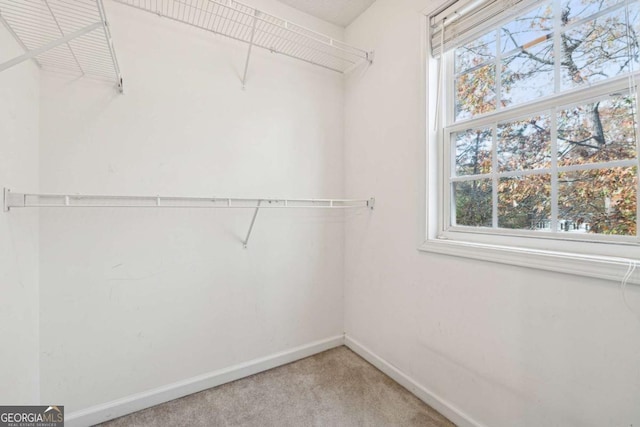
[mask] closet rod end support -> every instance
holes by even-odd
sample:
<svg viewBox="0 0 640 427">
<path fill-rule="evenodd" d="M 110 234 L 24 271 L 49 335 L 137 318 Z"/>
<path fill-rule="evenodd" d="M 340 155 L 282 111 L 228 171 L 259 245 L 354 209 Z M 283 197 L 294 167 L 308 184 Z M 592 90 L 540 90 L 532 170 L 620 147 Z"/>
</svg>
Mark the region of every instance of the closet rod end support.
<svg viewBox="0 0 640 427">
<path fill-rule="evenodd" d="M 3 195 L 3 212 L 10 212 L 11 208 L 15 207 L 16 208 L 20 207 L 22 208 L 26 207 L 26 201 L 27 195 L 22 193 L 14 193 L 8 188 L 4 188 Z"/>
<path fill-rule="evenodd" d="M 5 212 L 9 212 L 10 209 L 8 201 L 10 192 L 10 189 L 8 188 L 4 188 L 3 195 L 3 211 Z"/>
<path fill-rule="evenodd" d="M 372 210 L 374 210 L 375 206 L 375 198 L 370 198 L 367 202 L 367 207 Z"/>
<path fill-rule="evenodd" d="M 373 64 L 375 57 L 375 51 L 370 51 L 366 53 L 366 58 L 369 63 L 369 64 Z"/>
</svg>

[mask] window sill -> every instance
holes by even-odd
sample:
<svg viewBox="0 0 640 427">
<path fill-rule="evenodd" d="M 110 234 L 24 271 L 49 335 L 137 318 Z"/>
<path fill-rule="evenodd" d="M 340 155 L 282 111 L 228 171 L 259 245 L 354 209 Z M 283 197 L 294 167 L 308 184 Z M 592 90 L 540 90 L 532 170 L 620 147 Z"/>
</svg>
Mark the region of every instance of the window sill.
<svg viewBox="0 0 640 427">
<path fill-rule="evenodd" d="M 588 277 L 621 282 L 628 271 L 630 264 L 639 262 L 632 259 L 589 255 L 515 247 L 473 242 L 467 242 L 445 239 L 428 239 L 418 249 L 422 251 L 474 259 L 498 263 Z M 640 275 L 634 274 L 626 283 L 640 285 Z"/>
</svg>

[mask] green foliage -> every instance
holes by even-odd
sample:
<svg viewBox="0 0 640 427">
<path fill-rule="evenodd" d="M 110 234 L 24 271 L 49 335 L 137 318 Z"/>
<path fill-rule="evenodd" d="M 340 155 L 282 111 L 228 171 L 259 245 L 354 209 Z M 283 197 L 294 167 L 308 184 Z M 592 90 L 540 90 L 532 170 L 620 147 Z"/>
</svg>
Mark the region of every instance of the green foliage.
<svg viewBox="0 0 640 427">
<path fill-rule="evenodd" d="M 490 227 L 492 224 L 492 188 L 490 180 L 479 180 L 477 181 L 467 181 L 456 183 L 454 187 L 456 195 L 456 221 L 457 225 Z"/>
</svg>

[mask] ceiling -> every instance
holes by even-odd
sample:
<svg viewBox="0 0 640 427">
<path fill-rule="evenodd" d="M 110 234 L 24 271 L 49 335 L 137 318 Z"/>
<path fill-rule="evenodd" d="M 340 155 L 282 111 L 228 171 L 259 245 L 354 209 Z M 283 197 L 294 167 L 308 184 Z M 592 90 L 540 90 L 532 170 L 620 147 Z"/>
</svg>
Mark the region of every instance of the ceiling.
<svg viewBox="0 0 640 427">
<path fill-rule="evenodd" d="M 376 0 L 279 0 L 283 3 L 328 22 L 344 27 L 348 25 L 358 16 L 368 8 Z"/>
</svg>

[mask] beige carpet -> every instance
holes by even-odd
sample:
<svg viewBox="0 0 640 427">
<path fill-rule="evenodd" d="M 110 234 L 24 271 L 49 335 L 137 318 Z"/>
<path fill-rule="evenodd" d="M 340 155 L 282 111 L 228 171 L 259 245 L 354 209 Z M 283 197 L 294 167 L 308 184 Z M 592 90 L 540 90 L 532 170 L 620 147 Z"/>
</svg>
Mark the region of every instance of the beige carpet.
<svg viewBox="0 0 640 427">
<path fill-rule="evenodd" d="M 449 421 L 380 371 L 345 347 L 340 347 L 284 366 L 163 404 L 102 424 L 106 427 L 133 426 L 297 426 L 428 426 L 432 427 L 453 426 Z"/>
</svg>

